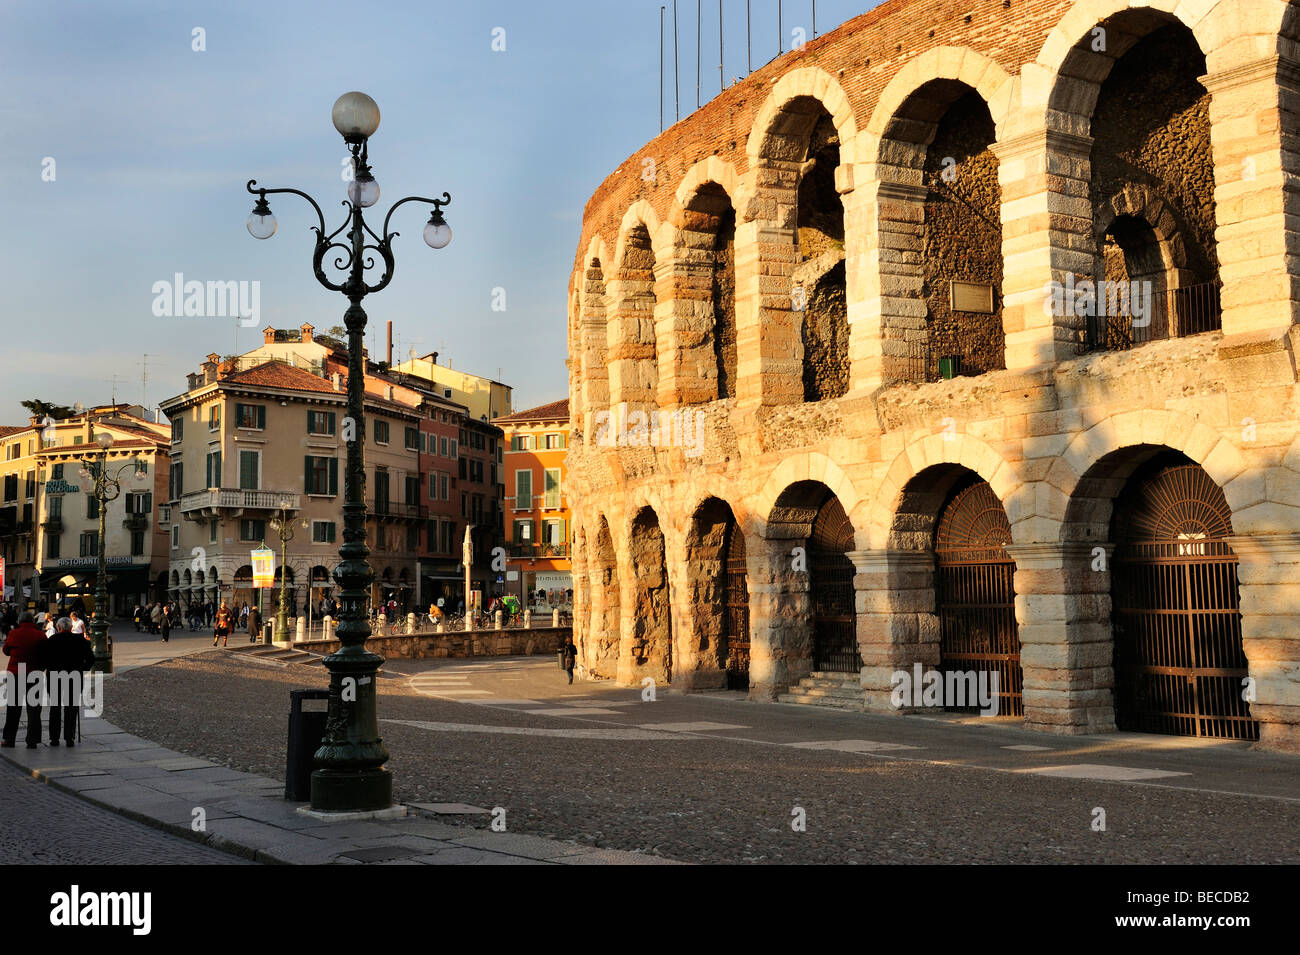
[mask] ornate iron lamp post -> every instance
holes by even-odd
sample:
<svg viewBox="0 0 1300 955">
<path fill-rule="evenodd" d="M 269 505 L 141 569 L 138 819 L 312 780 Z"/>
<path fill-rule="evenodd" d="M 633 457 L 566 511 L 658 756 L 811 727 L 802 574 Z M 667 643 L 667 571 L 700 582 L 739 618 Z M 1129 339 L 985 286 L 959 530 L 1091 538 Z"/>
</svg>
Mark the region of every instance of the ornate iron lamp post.
<svg viewBox="0 0 1300 955">
<path fill-rule="evenodd" d="M 323 661 L 332 676 L 324 741 L 315 755 L 317 768 L 312 774 L 311 805 L 317 811 L 371 811 L 391 807 L 392 779 L 384 764 L 389 756 L 378 734 L 375 693 L 377 670 L 384 659 L 364 648 L 370 632 L 366 605 L 374 572 L 367 562 L 364 451 L 365 430 L 363 337 L 368 317 L 360 304 L 366 295 L 380 291 L 390 283 L 395 265 L 390 242 L 398 233 L 387 230 L 393 213 L 406 202 L 424 202 L 434 207 L 422 234 L 427 245 L 438 250 L 450 243 L 452 233 L 442 216 L 441 207 L 451 202 L 445 191 L 441 199 L 406 197 L 391 206 L 377 235 L 364 221 L 363 210 L 378 202 L 379 189 L 368 163 L 368 141 L 381 121 L 378 107 L 368 95 L 353 91 L 338 98 L 332 109 L 332 121 L 351 151 L 354 176 L 347 189 L 347 219 L 328 235 L 319 205 L 306 193 L 293 188 L 265 189 L 250 179 L 246 189 L 258 198 L 245 225 L 256 239 L 270 238 L 278 225 L 266 199 L 269 194 L 288 193 L 304 197 L 318 214 L 312 263 L 316 278 L 326 289 L 342 293 L 350 303 L 343 316 L 348 335 L 347 415 L 342 428 L 346 449 L 341 562 L 333 569 L 341 611 L 337 633 L 341 648 Z M 330 250 L 336 250 L 331 267 L 347 276 L 333 282 L 322 265 Z M 365 273 L 377 265 L 373 253 L 377 253 L 384 269 L 375 283 L 367 284 Z M 346 241 L 334 241 L 347 228 Z"/>
<path fill-rule="evenodd" d="M 100 432 L 95 439 L 100 451 L 96 457 L 82 460 L 82 467 L 79 471 L 80 476 L 94 481 L 93 496 L 96 500 L 99 520 L 95 609 L 89 624 L 94 658 L 93 671 L 107 673 L 112 673 L 112 644 L 108 636 L 109 624 L 107 617 L 106 554 L 106 504 L 121 495 L 120 475 L 128 468 L 135 468 L 136 480 L 146 479 L 135 460 L 127 461 L 110 474 L 107 465 L 108 452 L 114 441 L 109 432 Z"/>
<path fill-rule="evenodd" d="M 274 631 L 274 642 L 287 642 L 287 559 L 286 555 L 287 543 L 294 538 L 295 523 L 291 516 L 292 510 L 289 499 L 282 499 L 279 517 L 272 520 L 271 524 L 277 531 L 281 544 L 281 574 L 279 602 Z M 303 529 L 307 529 L 311 525 L 304 519 L 298 525 Z"/>
</svg>

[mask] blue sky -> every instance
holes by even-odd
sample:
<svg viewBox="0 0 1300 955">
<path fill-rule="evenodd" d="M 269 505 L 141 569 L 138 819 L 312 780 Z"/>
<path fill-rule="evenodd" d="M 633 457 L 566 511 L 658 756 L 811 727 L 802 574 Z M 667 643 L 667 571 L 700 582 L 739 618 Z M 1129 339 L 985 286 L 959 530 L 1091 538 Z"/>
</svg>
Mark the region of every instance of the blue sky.
<svg viewBox="0 0 1300 955">
<path fill-rule="evenodd" d="M 8 226 L 0 240 L 7 275 L 0 424 L 26 423 L 20 400 L 34 396 L 69 404 L 120 400 L 157 402 L 185 389 L 185 377 L 207 354 L 254 348 L 262 334 L 227 317 L 155 317 L 153 285 L 182 272 L 186 281 L 260 281 L 261 326 L 339 325 L 346 301 L 316 284 L 310 264 L 313 212 L 295 196 L 272 201 L 280 229 L 270 241 L 255 241 L 243 227 L 252 204 L 244 182 L 304 189 L 320 202 L 332 230 L 342 221 L 344 144 L 330 123 L 330 106 L 347 89 L 373 95 L 383 115 L 369 152 L 381 193 L 374 229 L 392 202 L 406 195 L 453 195 L 446 214 L 455 236 L 447 250 L 433 252 L 419 238 L 428 208 L 408 203 L 394 217 L 397 266 L 391 286 L 367 300 L 373 355 L 382 354 L 384 322 L 394 320 L 395 356 L 438 349 L 453 367 L 502 379 L 515 387 L 516 409 L 565 396 L 565 293 L 585 202 L 603 178 L 658 131 L 659 2 L 354 2 L 9 2 L 0 11 L 0 80 L 5 91 L 0 159 Z M 682 116 L 695 107 L 695 3 L 679 0 Z M 745 2 L 724 0 L 725 78 L 745 76 Z M 777 0 L 751 0 L 754 68 L 777 54 Z M 717 0 L 703 0 L 702 99 L 717 95 Z M 824 0 L 816 5 L 819 35 L 875 5 Z M 785 50 L 795 27 L 810 28 L 811 2 L 783 3 Z M 666 122 L 672 125 L 671 3 L 667 4 Z M 505 311 L 491 308 L 496 288 L 505 289 Z M 492 50 L 496 27 L 504 28 L 505 51 Z M 193 29 L 202 28 L 205 50 L 194 51 Z"/>
</svg>

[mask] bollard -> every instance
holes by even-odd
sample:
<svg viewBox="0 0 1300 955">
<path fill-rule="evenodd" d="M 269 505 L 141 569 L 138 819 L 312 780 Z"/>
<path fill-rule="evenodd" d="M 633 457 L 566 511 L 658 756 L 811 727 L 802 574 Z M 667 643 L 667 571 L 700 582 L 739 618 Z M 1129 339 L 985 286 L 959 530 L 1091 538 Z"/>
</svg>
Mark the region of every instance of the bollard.
<svg viewBox="0 0 1300 955">
<path fill-rule="evenodd" d="M 474 620 L 473 611 L 471 610 L 466 612 L 464 623 L 464 629 L 469 632 L 474 630 Z"/>
<path fill-rule="evenodd" d="M 333 618 L 327 614 L 322 621 L 322 639 L 327 640 L 331 639 L 333 623 Z"/>
<path fill-rule="evenodd" d="M 416 629 L 416 616 L 413 612 L 407 614 L 406 629 L 406 635 L 414 634 Z"/>
<path fill-rule="evenodd" d="M 497 610 L 494 615 L 494 624 L 496 630 L 501 630 L 503 626 L 503 613 L 501 610 Z"/>
<path fill-rule="evenodd" d="M 296 618 L 295 638 L 295 642 L 304 642 L 305 638 L 306 619 L 303 615 Z"/>
<path fill-rule="evenodd" d="M 552 611 L 552 627 L 557 628 L 560 626 L 560 611 L 558 607 Z"/>
<path fill-rule="evenodd" d="M 523 616 L 523 625 L 524 629 L 531 629 L 532 614 L 531 610 L 525 610 Z"/>
<path fill-rule="evenodd" d="M 444 623 L 440 620 L 436 626 L 436 633 L 444 633 Z"/>
</svg>

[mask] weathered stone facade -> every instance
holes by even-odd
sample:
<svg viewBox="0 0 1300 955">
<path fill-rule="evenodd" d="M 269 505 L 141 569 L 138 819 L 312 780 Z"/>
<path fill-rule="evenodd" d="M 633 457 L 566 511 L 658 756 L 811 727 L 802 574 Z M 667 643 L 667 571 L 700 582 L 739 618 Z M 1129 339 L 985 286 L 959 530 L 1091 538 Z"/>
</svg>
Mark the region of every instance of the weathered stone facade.
<svg viewBox="0 0 1300 955">
<path fill-rule="evenodd" d="M 646 145 L 601 185 L 586 207 L 569 305 L 576 642 L 590 673 L 633 684 L 648 676 L 690 689 L 724 686 L 727 638 L 720 547 L 733 525 L 743 537 L 747 593 L 749 694 L 770 699 L 813 670 L 834 597 L 801 554 L 836 550 L 819 537 L 833 500 L 852 526 L 852 614 L 865 706 L 889 712 L 892 673 L 941 661 L 951 607 L 934 553 L 940 517 L 971 482 L 986 481 L 1003 508 L 1010 539 L 989 539 L 1002 561 L 1014 561 L 1014 622 L 1026 725 L 1055 733 L 1099 732 L 1115 728 L 1121 601 L 1109 560 L 1129 526 L 1124 496 L 1161 467 L 1198 466 L 1229 517 L 1223 544 L 1237 564 L 1240 633 L 1261 747 L 1300 750 L 1300 399 L 1297 389 L 1300 295 L 1297 111 L 1300 104 L 1300 5 L 1273 0 L 894 1 L 767 65 Z M 1045 307 L 1049 287 L 1107 277 L 1149 282 L 1169 305 L 1167 334 L 1093 334 L 1073 308 Z M 952 310 L 952 280 L 990 288 L 993 312 Z M 935 360 L 955 353 L 957 378 L 941 380 Z"/>
</svg>

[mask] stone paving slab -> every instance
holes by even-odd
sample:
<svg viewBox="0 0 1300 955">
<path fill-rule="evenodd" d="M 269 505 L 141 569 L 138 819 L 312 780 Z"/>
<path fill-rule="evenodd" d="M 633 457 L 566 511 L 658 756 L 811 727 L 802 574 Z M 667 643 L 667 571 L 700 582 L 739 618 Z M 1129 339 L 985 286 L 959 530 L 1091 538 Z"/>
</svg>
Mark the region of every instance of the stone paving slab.
<svg viewBox="0 0 1300 955">
<path fill-rule="evenodd" d="M 87 721 L 82 744 L 73 749 L 45 747 L 3 750 L 3 758 L 38 780 L 122 815 L 254 861 L 275 864 L 546 864 L 560 860 L 580 860 L 568 864 L 651 864 L 663 861 L 628 852 L 615 852 L 518 833 L 493 833 L 451 825 L 414 814 L 399 819 L 325 823 L 297 813 L 299 804 L 284 801 L 282 782 L 238 771 L 161 747 L 100 720 Z M 204 809 L 202 831 L 192 829 L 195 808 Z"/>
</svg>

